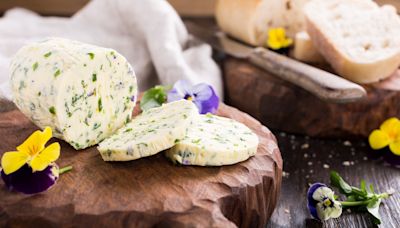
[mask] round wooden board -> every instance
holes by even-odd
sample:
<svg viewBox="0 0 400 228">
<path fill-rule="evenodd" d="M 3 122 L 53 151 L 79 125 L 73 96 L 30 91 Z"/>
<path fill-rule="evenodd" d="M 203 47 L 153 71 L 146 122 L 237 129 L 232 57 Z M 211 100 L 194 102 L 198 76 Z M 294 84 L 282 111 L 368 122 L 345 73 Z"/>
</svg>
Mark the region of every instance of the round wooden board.
<svg viewBox="0 0 400 228">
<path fill-rule="evenodd" d="M 246 61 L 233 58 L 227 58 L 224 62 L 226 95 L 226 99 L 228 103 L 248 113 L 270 128 L 296 134 L 302 134 L 317 137 L 335 137 L 346 138 L 367 137 L 373 129 L 378 128 L 383 121 L 392 116 L 400 117 L 400 72 L 396 72 L 392 77 L 382 82 L 365 86 L 368 94 L 367 98 L 353 103 L 339 104 L 324 102 L 306 91 L 280 79 L 265 71 L 251 64 Z"/>
<path fill-rule="evenodd" d="M 263 227 L 270 217 L 276 205 L 281 186 L 282 170 L 282 161 L 275 137 L 270 131 L 248 115 L 225 105 L 221 105 L 219 115 L 230 117 L 245 124 L 258 134 L 260 141 L 259 149 L 255 157 L 236 165 L 220 167 L 193 167 L 175 166 L 165 158 L 162 154 L 130 162 L 116 163 L 104 162 L 95 147 L 80 151 L 76 151 L 64 142 L 60 142 L 62 148 L 61 157 L 57 162 L 60 167 L 72 165 L 74 170 L 61 176 L 57 184 L 47 192 L 30 196 L 8 191 L 0 180 L 0 227 L 125 227 Z M 0 100 L 0 153 L 12 150 L 37 128 L 12 105 Z"/>
</svg>

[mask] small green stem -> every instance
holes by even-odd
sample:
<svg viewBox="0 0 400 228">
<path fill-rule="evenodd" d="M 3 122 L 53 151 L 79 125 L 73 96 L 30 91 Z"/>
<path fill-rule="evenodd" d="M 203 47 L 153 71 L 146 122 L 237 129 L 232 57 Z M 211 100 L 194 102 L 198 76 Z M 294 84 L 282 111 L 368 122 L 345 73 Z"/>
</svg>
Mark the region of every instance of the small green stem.
<svg viewBox="0 0 400 228">
<path fill-rule="evenodd" d="M 72 166 L 68 166 L 64 167 L 60 169 L 59 168 L 59 173 L 60 175 L 64 173 L 68 172 L 72 170 Z"/>
<path fill-rule="evenodd" d="M 370 198 L 370 199 L 362 201 L 339 201 L 339 202 L 342 206 L 349 207 L 365 205 L 368 205 L 372 200 L 373 202 L 374 198 Z M 375 195 L 377 198 L 384 199 L 388 198 L 391 195 L 388 193 L 383 193 L 381 194 Z"/>
</svg>

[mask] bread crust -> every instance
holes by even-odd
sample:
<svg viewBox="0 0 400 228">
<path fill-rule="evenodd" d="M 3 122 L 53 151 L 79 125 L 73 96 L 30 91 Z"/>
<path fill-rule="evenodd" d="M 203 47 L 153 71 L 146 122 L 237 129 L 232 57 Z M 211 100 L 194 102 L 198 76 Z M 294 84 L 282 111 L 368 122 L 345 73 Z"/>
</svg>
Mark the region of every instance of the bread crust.
<svg viewBox="0 0 400 228">
<path fill-rule="evenodd" d="M 254 21 L 255 13 L 260 4 L 261 4 L 262 0 L 218 0 L 216 4 L 216 13 L 215 13 L 217 22 L 221 29 L 229 35 L 230 35 L 252 45 L 257 46 L 261 45 L 261 41 L 257 37 Z"/>
<path fill-rule="evenodd" d="M 304 16 L 302 12 L 302 6 L 310 0 L 217 0 L 215 16 L 218 24 L 223 31 L 229 35 L 254 46 L 264 46 L 268 37 L 268 28 L 275 27 L 284 27 L 289 37 L 293 38 L 296 33 L 305 29 Z"/>
</svg>

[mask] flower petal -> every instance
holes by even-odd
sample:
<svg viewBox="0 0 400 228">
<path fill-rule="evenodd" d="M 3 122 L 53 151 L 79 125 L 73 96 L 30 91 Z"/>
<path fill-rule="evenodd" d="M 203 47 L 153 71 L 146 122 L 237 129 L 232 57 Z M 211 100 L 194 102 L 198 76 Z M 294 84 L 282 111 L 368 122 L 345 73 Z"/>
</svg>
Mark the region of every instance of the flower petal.
<svg viewBox="0 0 400 228">
<path fill-rule="evenodd" d="M 16 171 L 22 167 L 28 161 L 30 156 L 26 153 L 24 152 L 14 151 L 12 152 L 7 152 L 3 154 L 1 161 L 1 166 L 5 174 L 8 175 Z"/>
<path fill-rule="evenodd" d="M 331 218 L 339 218 L 342 213 L 342 208 L 340 204 L 332 199 L 333 205 L 329 206 L 325 206 L 323 203 L 324 202 L 319 202 L 316 207 L 318 216 L 321 220 L 327 220 Z"/>
<path fill-rule="evenodd" d="M 200 84 L 195 85 L 192 90 L 192 92 L 195 96 L 196 100 L 204 101 L 210 99 L 213 93 L 213 90 L 211 86 L 204 83 L 200 83 Z"/>
<path fill-rule="evenodd" d="M 400 156 L 400 141 L 396 141 L 391 143 L 390 142 L 389 148 L 392 153 L 396 155 Z"/>
<path fill-rule="evenodd" d="M 318 189 L 322 187 L 326 187 L 326 185 L 322 183 L 315 183 L 309 187 L 307 194 L 308 204 L 308 208 L 310 213 L 315 219 L 319 219 L 316 206 L 318 202 L 313 198 L 314 192 Z"/>
<path fill-rule="evenodd" d="M 368 141 L 369 139 L 369 143 L 372 149 L 377 150 L 381 149 L 389 145 L 390 141 L 391 141 L 387 133 L 382 130 L 374 130 L 370 135 Z"/>
<path fill-rule="evenodd" d="M 383 122 L 380 127 L 381 130 L 386 133 L 390 136 L 392 134 L 396 134 L 400 133 L 400 120 L 398 118 L 392 117 Z"/>
<path fill-rule="evenodd" d="M 60 147 L 59 143 L 53 143 L 47 147 L 30 161 L 30 165 L 33 171 L 41 171 L 45 169 L 49 164 L 57 160 L 60 154 Z"/>
<path fill-rule="evenodd" d="M 13 190 L 27 194 L 34 194 L 42 192 L 48 189 L 55 184 L 59 176 L 59 170 L 58 166 L 54 163 L 52 163 L 45 169 L 43 171 L 33 172 L 31 168 L 26 164 L 17 171 L 7 176 L 2 170 L 1 172 L 1 176 L 5 184 L 9 190 Z"/>
<path fill-rule="evenodd" d="M 168 102 L 171 102 L 183 99 L 185 99 L 186 96 L 193 96 L 191 84 L 185 80 L 180 80 L 176 82 L 173 87 L 168 93 L 168 97 L 167 98 Z"/>
<path fill-rule="evenodd" d="M 219 98 L 216 94 L 212 86 L 205 84 L 200 84 L 195 87 L 195 98 L 194 102 L 198 108 L 200 114 L 205 114 L 210 113 L 215 114 L 218 108 L 219 104 Z"/>
<path fill-rule="evenodd" d="M 325 186 L 323 186 L 315 190 L 314 194 L 312 196 L 314 200 L 321 201 L 325 198 L 327 197 L 329 198 L 333 198 L 334 196 L 334 192 L 329 188 Z"/>
<path fill-rule="evenodd" d="M 36 131 L 26 139 L 24 143 L 17 147 L 18 152 L 19 151 L 23 151 L 28 154 L 32 156 L 43 150 L 45 148 L 45 144 L 49 141 L 52 136 L 52 131 L 50 127 L 46 127 L 43 131 Z"/>
</svg>

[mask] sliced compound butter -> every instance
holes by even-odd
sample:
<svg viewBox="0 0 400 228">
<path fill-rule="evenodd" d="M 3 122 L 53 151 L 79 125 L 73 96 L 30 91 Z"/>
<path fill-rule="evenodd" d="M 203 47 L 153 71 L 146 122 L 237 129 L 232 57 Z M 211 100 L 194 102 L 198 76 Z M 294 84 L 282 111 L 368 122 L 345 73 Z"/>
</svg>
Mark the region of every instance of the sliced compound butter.
<svg viewBox="0 0 400 228">
<path fill-rule="evenodd" d="M 169 148 L 175 145 L 175 143 L 183 139 L 186 135 L 191 125 L 199 116 L 197 107 L 191 101 L 182 100 L 165 104 L 160 107 L 147 110 L 133 119 L 132 121 L 122 128 L 114 135 L 100 143 L 98 149 L 104 161 L 124 161 L 135 160 L 144 157 L 150 156 Z"/>
<path fill-rule="evenodd" d="M 46 126 L 50 126 L 53 130 L 55 136 L 64 140 L 70 144 L 76 149 L 82 149 L 96 144 L 113 133 L 131 119 L 131 114 L 134 107 L 137 95 L 137 86 L 136 77 L 132 68 L 124 57 L 114 50 L 95 46 L 61 38 L 50 38 L 43 41 L 26 45 L 19 50 L 13 59 L 11 65 L 11 81 L 14 102 L 23 113 L 38 126 L 42 129 Z"/>
<path fill-rule="evenodd" d="M 166 156 L 176 163 L 187 165 L 210 166 L 217 166 L 234 164 L 243 161 L 256 154 L 259 141 L 258 136 L 254 133 L 246 126 L 234 120 L 209 114 L 205 115 L 200 115 L 199 119 L 195 121 L 184 139 L 180 141 L 172 148 L 166 152 Z"/>
</svg>

